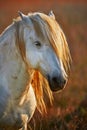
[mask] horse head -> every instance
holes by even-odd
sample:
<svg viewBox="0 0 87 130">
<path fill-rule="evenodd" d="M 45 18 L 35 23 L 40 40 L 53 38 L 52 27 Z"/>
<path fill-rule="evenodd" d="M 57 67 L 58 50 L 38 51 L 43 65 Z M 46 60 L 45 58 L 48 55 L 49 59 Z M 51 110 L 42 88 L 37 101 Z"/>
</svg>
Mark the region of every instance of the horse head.
<svg viewBox="0 0 87 130">
<path fill-rule="evenodd" d="M 20 16 L 23 22 L 24 28 L 24 33 L 23 31 L 24 37 L 24 38 L 26 57 L 27 64 L 33 69 L 38 70 L 47 80 L 52 91 L 57 91 L 63 89 L 67 81 L 67 71 L 69 67 L 70 58 L 70 54 L 65 36 L 62 30 L 59 25 L 55 19 L 53 12 L 52 12 L 48 15 L 46 15 L 42 13 L 31 13 L 27 15 L 25 15 L 20 12 Z"/>
</svg>

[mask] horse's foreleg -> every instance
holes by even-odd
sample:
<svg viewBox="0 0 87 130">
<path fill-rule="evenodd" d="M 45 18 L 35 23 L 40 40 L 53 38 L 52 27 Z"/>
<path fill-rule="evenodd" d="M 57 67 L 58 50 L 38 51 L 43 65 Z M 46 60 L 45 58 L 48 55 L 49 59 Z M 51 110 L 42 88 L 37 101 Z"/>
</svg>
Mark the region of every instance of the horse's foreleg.
<svg viewBox="0 0 87 130">
<path fill-rule="evenodd" d="M 28 116 L 26 114 L 22 114 L 21 117 L 23 123 L 23 127 L 20 129 L 18 130 L 27 130 L 27 126 Z"/>
<path fill-rule="evenodd" d="M 27 130 L 27 124 L 28 123 L 24 124 L 23 129 L 21 130 Z"/>
<path fill-rule="evenodd" d="M 20 129 L 18 130 L 27 130 L 27 123 L 25 123 L 23 127 Z"/>
<path fill-rule="evenodd" d="M 5 87 L 1 85 L 0 86 L 0 119 L 2 117 L 6 109 L 10 95 L 7 87 Z"/>
</svg>

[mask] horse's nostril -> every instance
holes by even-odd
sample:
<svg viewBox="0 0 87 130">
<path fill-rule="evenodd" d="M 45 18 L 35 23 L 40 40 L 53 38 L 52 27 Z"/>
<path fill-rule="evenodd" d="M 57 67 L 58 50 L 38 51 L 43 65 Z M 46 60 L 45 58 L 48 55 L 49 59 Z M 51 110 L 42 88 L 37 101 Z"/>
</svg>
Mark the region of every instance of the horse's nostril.
<svg viewBox="0 0 87 130">
<path fill-rule="evenodd" d="M 55 84 L 59 85 L 60 86 L 64 86 L 66 82 L 66 79 L 60 77 L 56 77 L 56 76 L 52 78 L 52 82 Z"/>
<path fill-rule="evenodd" d="M 52 91 L 57 91 L 63 89 L 67 80 L 62 76 L 57 76 L 59 75 L 55 76 L 52 77 L 48 75 L 48 77 L 47 77 L 49 85 Z"/>
<path fill-rule="evenodd" d="M 53 77 L 52 80 L 53 82 L 57 82 L 58 80 L 58 78 L 57 77 Z"/>
</svg>

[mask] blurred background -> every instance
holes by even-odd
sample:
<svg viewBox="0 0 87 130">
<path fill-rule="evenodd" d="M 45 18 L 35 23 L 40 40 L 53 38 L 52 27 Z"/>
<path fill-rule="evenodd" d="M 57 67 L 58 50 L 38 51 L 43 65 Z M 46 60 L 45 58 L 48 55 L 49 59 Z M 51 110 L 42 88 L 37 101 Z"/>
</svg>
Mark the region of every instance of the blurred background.
<svg viewBox="0 0 87 130">
<path fill-rule="evenodd" d="M 53 106 L 50 106 L 48 102 L 48 109 L 47 107 L 48 112 L 47 115 L 43 116 L 43 117 L 36 111 L 33 118 L 28 126 L 28 130 L 87 130 L 87 0 L 49 0 L 51 1 L 45 0 L 35 0 L 37 1 L 31 0 L 13 0 L 15 1 L 9 0 L 0 0 L 0 33 L 10 24 L 12 23 L 12 20 L 18 16 L 18 12 L 19 10 L 26 14 L 29 12 L 33 12 L 37 11 L 46 13 L 47 15 L 52 9 L 54 13 L 58 22 L 61 26 L 67 38 L 67 39 L 71 53 L 72 58 L 73 62 L 72 63 L 71 70 L 68 83 L 65 89 L 60 93 L 58 93 L 54 94 L 54 102 Z"/>
</svg>

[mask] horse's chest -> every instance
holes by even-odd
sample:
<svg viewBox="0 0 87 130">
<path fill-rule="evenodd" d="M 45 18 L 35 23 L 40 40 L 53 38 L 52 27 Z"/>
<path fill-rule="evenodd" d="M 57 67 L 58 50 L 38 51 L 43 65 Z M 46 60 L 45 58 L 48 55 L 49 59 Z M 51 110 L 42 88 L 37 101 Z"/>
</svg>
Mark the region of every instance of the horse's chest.
<svg viewBox="0 0 87 130">
<path fill-rule="evenodd" d="M 16 99 L 20 97 L 21 93 L 23 92 L 28 81 L 29 75 L 28 77 L 28 72 L 26 70 L 25 66 L 22 62 L 18 61 L 11 60 L 11 61 L 4 64 L 2 68 L 1 70 L 0 68 L 0 82 L 2 86 L 7 87 L 12 95 L 12 97 Z"/>
</svg>

